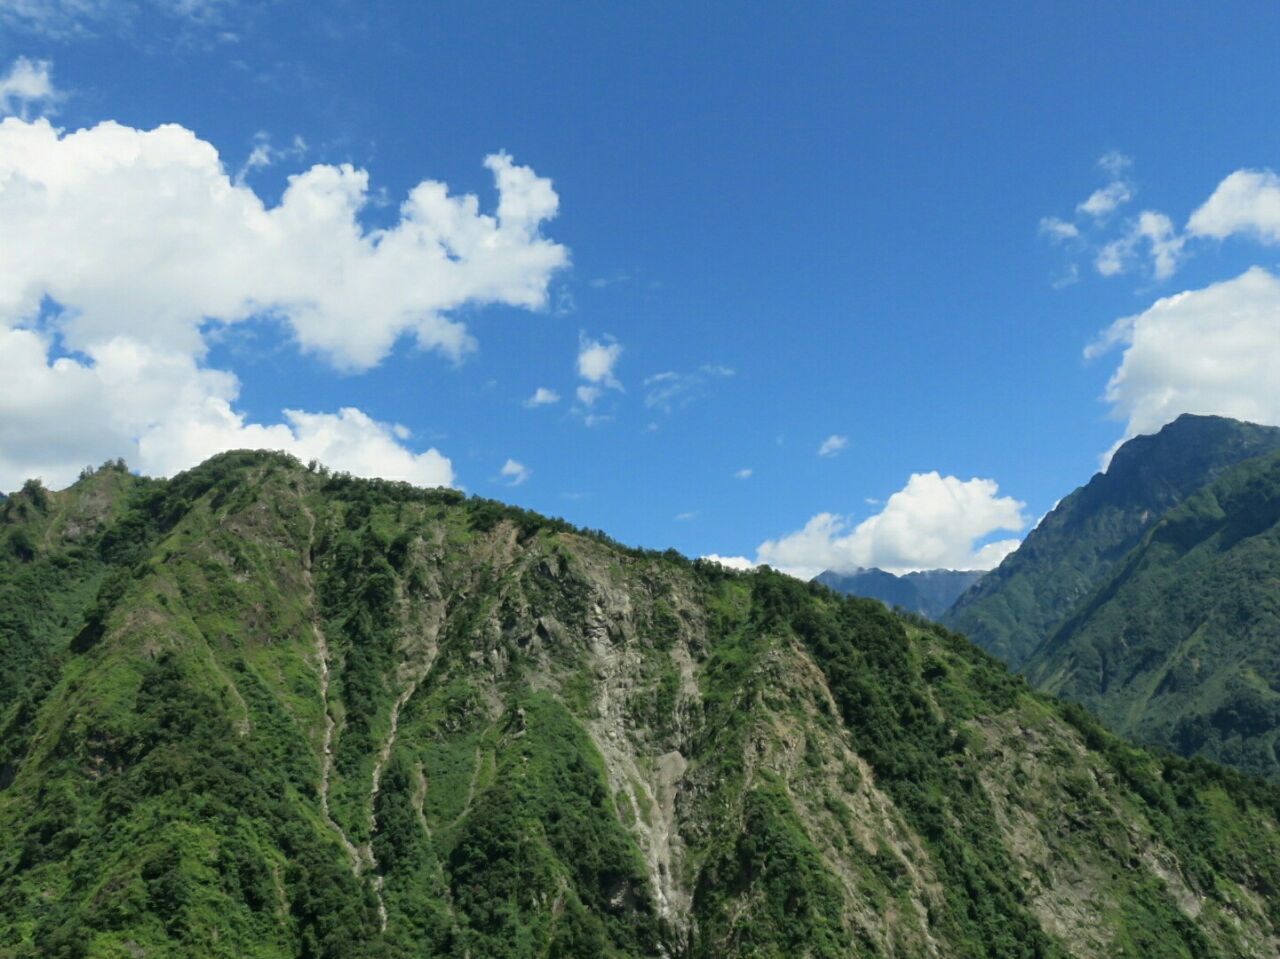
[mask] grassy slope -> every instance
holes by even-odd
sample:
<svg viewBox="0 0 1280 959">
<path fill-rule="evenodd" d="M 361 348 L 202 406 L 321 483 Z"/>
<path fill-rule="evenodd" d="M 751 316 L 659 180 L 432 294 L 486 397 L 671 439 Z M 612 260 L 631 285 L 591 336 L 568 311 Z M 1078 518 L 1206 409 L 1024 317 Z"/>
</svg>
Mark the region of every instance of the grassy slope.
<svg viewBox="0 0 1280 959">
<path fill-rule="evenodd" d="M 0 564 L 0 585 L 44 577 L 76 549 L 86 570 L 18 610 L 56 628 L 4 633 L 1 664 L 44 661 L 51 679 L 21 700 L 0 701 L 11 781 L 0 791 L 0 956 L 870 956 L 1263 955 L 1280 944 L 1280 838 L 1276 792 L 1219 769 L 1135 750 L 1105 733 L 1080 710 L 1047 701 L 955 634 L 772 573 L 740 575 L 668 554 L 642 553 L 485 500 L 316 474 L 281 456 L 227 454 L 167 483 L 121 481 L 104 526 L 72 545 L 34 514 L 16 521 L 39 545 Z M 85 494 L 83 485 L 51 497 L 55 510 Z"/>
<path fill-rule="evenodd" d="M 1163 518 L 1091 600 L 1027 666 L 1028 677 L 1048 690 L 1086 703 L 1118 732 L 1188 754 L 1202 755 L 1280 781 L 1280 576 L 1280 459 L 1279 455 L 1243 463 Z"/>
</svg>

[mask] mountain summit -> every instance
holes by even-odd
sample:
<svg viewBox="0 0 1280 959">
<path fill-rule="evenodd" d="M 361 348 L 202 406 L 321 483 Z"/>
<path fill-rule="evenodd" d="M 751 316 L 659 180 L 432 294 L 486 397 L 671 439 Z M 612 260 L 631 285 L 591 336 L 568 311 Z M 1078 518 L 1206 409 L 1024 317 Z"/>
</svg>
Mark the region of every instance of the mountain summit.
<svg viewBox="0 0 1280 959">
<path fill-rule="evenodd" d="M 104 468 L 57 494 L 30 483 L 2 508 L 0 547 L 0 956 L 71 957 L 681 957 L 1255 957 L 1280 949 L 1280 799 L 1274 789 L 1224 770 L 1134 748 L 1107 733 L 1082 710 L 1044 697 L 961 637 L 940 627 L 768 571 L 736 573 L 674 554 L 637 551 L 544 517 L 456 493 L 331 475 L 278 454 L 229 453 L 165 482 Z"/>
<path fill-rule="evenodd" d="M 1043 641 L 1054 634 L 1164 514 L 1238 463 L 1280 449 L 1280 428 L 1261 426 L 1214 416 L 1182 415 L 1155 434 L 1132 438 L 1116 451 L 1107 469 L 1063 499 L 1001 564 L 965 595 L 942 617 L 944 622 L 1014 667 L 1020 667 Z"/>
</svg>

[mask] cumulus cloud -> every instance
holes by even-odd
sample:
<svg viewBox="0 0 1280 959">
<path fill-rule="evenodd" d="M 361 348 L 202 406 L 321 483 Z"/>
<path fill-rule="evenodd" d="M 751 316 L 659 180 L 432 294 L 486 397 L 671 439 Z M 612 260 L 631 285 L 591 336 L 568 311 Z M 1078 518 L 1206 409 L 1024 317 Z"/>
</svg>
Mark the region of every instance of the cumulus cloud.
<svg viewBox="0 0 1280 959">
<path fill-rule="evenodd" d="M 86 360 L 50 356 L 50 341 L 36 330 L 0 327 L 0 488 L 13 489 L 31 475 L 57 488 L 73 480 L 81 467 L 125 454 L 131 465 L 150 475 L 168 475 L 192 466 L 218 451 L 236 448 L 261 448 L 282 450 L 360 475 L 400 479 L 424 486 L 453 485 L 451 461 L 433 448 L 417 454 L 404 446 L 404 429 L 376 421 L 358 409 L 345 407 L 335 414 L 285 410 L 280 424 L 249 423 L 233 407 L 240 385 L 230 372 L 202 368 L 191 355 L 158 349 L 121 336 L 94 346 Z"/>
<path fill-rule="evenodd" d="M 833 457 L 848 447 L 849 441 L 847 437 L 842 435 L 834 434 L 825 439 L 818 449 L 818 455 L 822 457 Z"/>
<path fill-rule="evenodd" d="M 179 125 L 141 131 L 111 122 L 66 134 L 46 121 L 0 120 L 0 333 L 4 338 L 0 384 L 0 486 L 38 473 L 51 485 L 66 482 L 85 464 L 122 454 L 143 471 L 167 474 L 229 447 L 275 447 L 349 471 L 435 485 L 453 483 L 450 461 L 436 450 L 410 451 L 407 432 L 350 407 L 331 414 L 288 409 L 278 423 L 249 423 L 233 407 L 240 386 L 233 373 L 203 366 L 211 331 L 250 319 L 282 324 L 301 348 L 317 353 L 342 370 L 375 366 L 402 336 L 456 358 L 472 346 L 471 336 L 451 310 L 495 302 L 534 309 L 544 306 L 550 274 L 567 263 L 567 251 L 539 234 L 559 203 L 549 182 L 500 153 L 485 159 L 499 190 L 496 214 L 483 214 L 475 196 L 452 196 L 441 182 L 423 181 L 410 192 L 393 227 L 368 231 L 358 219 L 368 199 L 368 175 L 351 167 L 317 165 L 291 178 L 280 204 L 270 208 L 227 173 L 213 147 Z"/>
<path fill-rule="evenodd" d="M 1120 345 L 1123 349 L 1121 361 L 1105 389 L 1113 414 L 1126 421 L 1125 437 L 1153 432 L 1183 413 L 1218 414 L 1261 423 L 1280 424 L 1280 286 L 1280 278 L 1256 266 L 1233 279 L 1160 299 L 1144 312 L 1118 320 L 1085 351 L 1086 358 L 1092 359 Z"/>
<path fill-rule="evenodd" d="M 548 405 L 552 405 L 560 401 L 560 394 L 554 390 L 544 387 L 538 387 L 532 395 L 524 401 L 524 405 L 529 408 L 535 408 Z"/>
<path fill-rule="evenodd" d="M 754 472 L 752 468 L 741 468 L 733 474 L 735 479 L 743 480 L 751 478 Z"/>
<path fill-rule="evenodd" d="M 622 389 L 622 385 L 613 372 L 622 352 L 622 346 L 610 337 L 598 341 L 581 334 L 577 359 L 577 370 L 580 377 L 592 384 L 615 389 Z"/>
<path fill-rule="evenodd" d="M 1269 170 L 1240 170 L 1234 172 L 1221 181 L 1211 196 L 1189 218 L 1187 230 L 1194 235 L 1221 239 L 1236 233 L 1251 235 L 1264 242 L 1280 243 L 1280 176 Z"/>
<path fill-rule="evenodd" d="M 622 345 L 608 335 L 596 340 L 580 332 L 576 366 L 579 377 L 587 382 L 578 385 L 575 391 L 576 405 L 572 411 L 586 426 L 591 427 L 610 421 L 613 417 L 607 413 L 594 412 L 594 408 L 609 390 L 623 391 L 623 386 L 614 371 L 623 351 Z"/>
<path fill-rule="evenodd" d="M 930 568 L 990 569 L 1019 545 L 1015 537 L 984 544 L 980 543 L 995 532 L 1019 532 L 1026 526 L 1022 503 L 1008 496 L 1001 496 L 994 480 L 975 478 L 966 481 L 934 472 L 913 474 L 904 488 L 890 496 L 881 511 L 854 526 L 845 516 L 822 512 L 810 519 L 802 529 L 775 540 L 766 541 L 757 550 L 757 561 L 808 579 L 825 569 L 847 572 L 860 568 L 876 567 L 897 573 Z"/>
<path fill-rule="evenodd" d="M 558 208 L 550 183 L 500 153 L 485 158 L 500 190 L 497 216 L 482 214 L 476 196 L 451 196 L 443 183 L 425 180 L 412 189 L 400 209 L 400 221 L 388 229 L 364 230 L 358 217 L 368 201 L 368 174 L 349 166 L 317 165 L 292 177 L 279 205 L 268 209 L 251 189 L 230 179 L 213 147 L 175 124 L 144 132 L 110 122 L 64 135 L 44 119 L 29 123 L 10 117 L 0 123 L 0 256 L 7 266 L 0 278 L 0 316 L 31 316 L 45 295 L 65 307 L 62 332 L 73 350 L 116 334 L 191 352 L 200 348 L 200 326 L 209 319 L 229 324 L 267 315 L 286 325 L 302 348 L 319 354 L 341 369 L 362 370 L 377 365 L 402 335 L 457 359 L 474 344 L 465 326 L 448 313 L 466 304 L 500 303 L 533 309 L 545 307 L 549 277 L 568 262 L 565 248 L 540 236 L 539 228 Z"/>
<path fill-rule="evenodd" d="M 500 475 L 510 487 L 519 486 L 529 479 L 532 473 L 530 469 L 515 459 L 508 458 L 500 470 Z"/>
<path fill-rule="evenodd" d="M 61 97 L 52 82 L 52 67 L 48 60 L 32 60 L 25 57 L 18 57 L 4 76 L 0 78 L 0 114 L 17 113 L 25 117 L 33 106 L 52 107 Z"/>
<path fill-rule="evenodd" d="M 730 569 L 742 571 L 749 571 L 755 569 L 758 564 L 742 556 L 723 556 L 714 553 L 701 556 L 698 559 L 716 563 Z"/>
</svg>

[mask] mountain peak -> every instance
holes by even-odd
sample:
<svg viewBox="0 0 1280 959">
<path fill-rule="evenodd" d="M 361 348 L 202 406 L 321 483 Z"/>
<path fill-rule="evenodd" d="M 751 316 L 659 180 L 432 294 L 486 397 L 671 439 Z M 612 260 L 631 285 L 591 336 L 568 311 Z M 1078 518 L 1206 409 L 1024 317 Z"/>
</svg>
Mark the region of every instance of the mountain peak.
<svg viewBox="0 0 1280 959">
<path fill-rule="evenodd" d="M 1002 564 L 962 597 L 944 618 L 947 623 L 1013 666 L 1020 666 L 1039 644 L 1060 627 L 1072 608 L 1108 574 L 1113 564 L 1134 547 L 1151 524 L 1190 495 L 1239 463 L 1280 449 L 1280 428 L 1242 422 L 1225 417 L 1184 414 L 1155 433 L 1132 438 L 1117 450 L 1108 469 L 1093 476 L 1089 482 L 1062 499 Z"/>
</svg>

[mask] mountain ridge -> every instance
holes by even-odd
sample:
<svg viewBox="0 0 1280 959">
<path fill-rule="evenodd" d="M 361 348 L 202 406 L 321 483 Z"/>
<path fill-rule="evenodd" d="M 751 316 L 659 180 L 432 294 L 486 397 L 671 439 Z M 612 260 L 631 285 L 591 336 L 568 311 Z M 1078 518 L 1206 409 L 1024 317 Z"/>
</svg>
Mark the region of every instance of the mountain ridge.
<svg viewBox="0 0 1280 959">
<path fill-rule="evenodd" d="M 890 607 L 899 607 L 935 620 L 951 607 L 961 594 L 982 578 L 984 571 L 940 569 L 914 571 L 903 574 L 896 574 L 877 568 L 859 568 L 848 572 L 824 571 L 813 579 L 847 595 L 853 595 L 880 600 Z"/>
<path fill-rule="evenodd" d="M 1156 433 L 1133 438 L 1118 448 L 1107 469 L 1061 500 L 1011 555 L 967 592 L 942 616 L 943 622 L 1018 669 L 1039 644 L 1058 629 L 1080 601 L 1084 600 L 1162 515 L 1236 463 L 1280 449 L 1280 428 L 1244 423 L 1222 417 L 1184 414 Z"/>
<path fill-rule="evenodd" d="M 1189 755 L 1201 755 L 1280 782 L 1280 589 L 1280 457 L 1279 453 L 1239 463 L 1162 517 L 1081 607 L 1024 664 L 1028 678 L 1049 692 L 1085 703 L 1120 733 Z"/>
<path fill-rule="evenodd" d="M 0 526 L 0 594 L 8 598 L 0 665 L 27 677 L 0 700 L 0 941 L 4 957 L 141 956 L 671 956 L 1255 956 L 1280 949 L 1280 794 L 1221 768 L 1134 748 L 1107 733 L 1081 709 L 1044 698 L 956 633 L 774 572 L 737 573 L 668 553 L 628 549 L 601 535 L 461 493 L 327 474 L 279 454 L 230 453 L 163 482 L 100 471 L 60 494 L 26 489 Z"/>
</svg>

